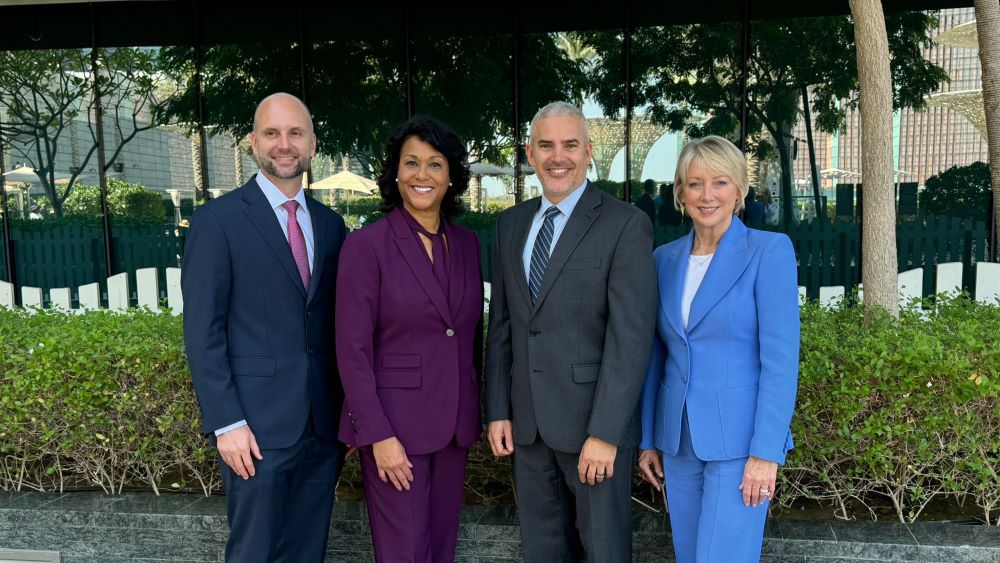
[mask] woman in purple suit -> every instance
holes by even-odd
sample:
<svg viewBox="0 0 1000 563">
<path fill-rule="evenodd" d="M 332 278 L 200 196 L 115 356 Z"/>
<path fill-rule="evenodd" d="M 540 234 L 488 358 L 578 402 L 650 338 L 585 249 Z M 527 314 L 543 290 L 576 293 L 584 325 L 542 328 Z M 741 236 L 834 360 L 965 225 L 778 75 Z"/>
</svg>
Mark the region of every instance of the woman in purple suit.
<svg viewBox="0 0 1000 563">
<path fill-rule="evenodd" d="M 340 439 L 359 448 L 376 560 L 382 562 L 449 562 L 454 561 L 467 450 L 480 437 L 481 427 L 478 397 L 482 331 L 483 293 L 478 241 L 472 232 L 450 222 L 461 210 L 460 196 L 467 188 L 470 175 L 464 145 L 452 130 L 433 118 L 417 115 L 401 126 L 390 139 L 384 169 L 378 181 L 386 217 L 351 234 L 341 249 L 336 306 L 336 353 L 346 398 L 340 425 Z"/>
</svg>

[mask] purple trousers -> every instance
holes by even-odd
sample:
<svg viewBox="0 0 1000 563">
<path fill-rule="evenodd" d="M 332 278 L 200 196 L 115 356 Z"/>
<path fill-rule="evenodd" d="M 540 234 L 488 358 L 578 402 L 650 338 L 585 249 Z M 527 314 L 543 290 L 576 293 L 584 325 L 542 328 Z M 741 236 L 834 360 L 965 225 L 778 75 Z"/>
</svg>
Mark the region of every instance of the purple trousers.
<svg viewBox="0 0 1000 563">
<path fill-rule="evenodd" d="M 467 448 L 457 446 L 453 441 L 443 449 L 427 455 L 408 455 L 414 478 L 410 490 L 397 491 L 391 482 L 381 482 L 371 446 L 359 448 L 375 558 L 378 563 L 453 563 L 455 556 L 467 453 Z"/>
</svg>

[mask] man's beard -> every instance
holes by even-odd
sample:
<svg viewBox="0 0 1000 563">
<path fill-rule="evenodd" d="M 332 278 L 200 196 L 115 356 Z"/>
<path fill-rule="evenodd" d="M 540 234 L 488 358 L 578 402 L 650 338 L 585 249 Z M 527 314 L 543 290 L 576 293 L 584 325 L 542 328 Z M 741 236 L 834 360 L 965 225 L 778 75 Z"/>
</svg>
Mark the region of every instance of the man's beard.
<svg viewBox="0 0 1000 563">
<path fill-rule="evenodd" d="M 291 179 L 299 177 L 305 173 L 309 166 L 309 159 L 300 157 L 296 159 L 295 167 L 291 171 L 286 173 L 279 171 L 270 157 L 265 155 L 260 163 L 261 167 L 270 175 L 276 178 L 283 179 Z"/>
</svg>

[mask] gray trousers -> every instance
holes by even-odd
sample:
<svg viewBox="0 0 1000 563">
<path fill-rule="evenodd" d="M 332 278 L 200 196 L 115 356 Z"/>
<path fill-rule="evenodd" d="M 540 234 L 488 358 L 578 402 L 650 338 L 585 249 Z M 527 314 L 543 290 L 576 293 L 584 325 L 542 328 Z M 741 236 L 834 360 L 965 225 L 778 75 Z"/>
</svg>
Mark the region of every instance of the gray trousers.
<svg viewBox="0 0 1000 563">
<path fill-rule="evenodd" d="M 632 532 L 631 485 L 635 456 L 635 448 L 619 449 L 614 464 L 614 477 L 594 486 L 580 482 L 577 468 L 580 454 L 555 451 L 548 447 L 538 436 L 532 445 L 516 445 L 513 462 L 524 563 L 576 563 L 582 561 L 593 563 L 628 563 L 632 561 Z"/>
</svg>

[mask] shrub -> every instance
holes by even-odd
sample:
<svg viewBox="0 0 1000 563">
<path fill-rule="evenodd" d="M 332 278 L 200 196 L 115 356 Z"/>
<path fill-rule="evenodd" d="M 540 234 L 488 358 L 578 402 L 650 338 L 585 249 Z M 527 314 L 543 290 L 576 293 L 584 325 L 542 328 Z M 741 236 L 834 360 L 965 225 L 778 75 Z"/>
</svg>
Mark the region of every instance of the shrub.
<svg viewBox="0 0 1000 563">
<path fill-rule="evenodd" d="M 989 521 L 990 513 L 1000 507 L 1000 435 L 996 430 L 1000 424 L 1000 352 L 995 335 L 1000 334 L 1000 309 L 976 303 L 964 297 L 950 299 L 939 297 L 936 314 L 925 315 L 918 309 L 904 310 L 898 322 L 883 314 L 865 323 L 861 309 L 844 306 L 831 311 L 812 303 L 802 307 L 802 338 L 799 397 L 792 428 L 797 444 L 781 474 L 786 488 L 780 500 L 787 504 L 802 497 L 835 503 L 844 518 L 850 508 L 869 506 L 882 497 L 890 500 L 899 521 L 913 521 L 932 498 L 946 496 L 975 501 Z"/>
<path fill-rule="evenodd" d="M 777 500 L 786 506 L 807 499 L 835 503 L 842 518 L 888 499 L 900 521 L 915 521 L 930 500 L 945 497 L 977 505 L 989 522 L 1000 506 L 1000 382 L 1000 308 L 979 304 L 965 297 L 937 297 L 932 314 L 916 309 L 904 311 L 898 321 L 883 315 L 864 323 L 860 308 L 824 309 L 812 302 L 803 307 L 799 399 L 791 426 L 797 443 L 779 477 L 782 482 Z M 123 316 L 97 311 L 72 316 L 46 312 L 32 313 L 0 311 L 0 488 L 60 489 L 87 485 L 118 493 L 127 486 L 198 488 L 207 494 L 220 486 L 213 452 L 201 434 L 199 415 L 183 350 L 180 318 L 135 311 Z M 482 443 L 471 449 L 466 482 L 467 500 L 486 503 L 511 503 L 512 484 L 509 461 L 496 461 Z M 344 482 L 352 486 L 361 480 L 355 461 L 345 467 Z"/>
<path fill-rule="evenodd" d="M 0 309 L 0 450 L 0 488 L 61 489 L 76 486 L 96 486 L 109 493 L 118 493 L 126 486 L 144 485 L 153 488 L 198 486 L 207 493 L 220 485 L 214 465 L 214 453 L 202 436 L 182 344 L 181 322 L 175 317 L 138 312 L 118 316 L 105 311 L 73 315 L 46 312 L 33 315 Z"/>
<path fill-rule="evenodd" d="M 956 217 L 966 217 L 984 221 L 988 220 L 991 197 L 991 188 L 992 184 L 988 165 L 982 162 L 976 162 L 966 166 L 954 166 L 927 179 L 923 190 L 919 195 L 920 211 L 925 214 L 932 214 Z"/>
</svg>

